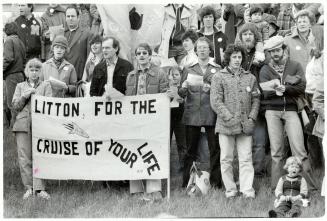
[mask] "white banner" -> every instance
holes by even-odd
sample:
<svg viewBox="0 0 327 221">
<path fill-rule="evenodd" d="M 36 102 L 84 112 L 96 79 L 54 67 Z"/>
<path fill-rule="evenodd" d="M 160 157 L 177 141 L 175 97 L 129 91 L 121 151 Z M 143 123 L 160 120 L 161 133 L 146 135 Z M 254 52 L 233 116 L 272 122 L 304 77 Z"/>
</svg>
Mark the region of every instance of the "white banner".
<svg viewBox="0 0 327 221">
<path fill-rule="evenodd" d="M 33 174 L 34 177 L 46 179 L 70 179 L 93 180 L 124 180 L 147 179 L 159 179 L 168 178 L 169 172 L 169 138 L 170 108 L 168 96 L 164 94 L 153 94 L 138 96 L 126 96 L 121 99 L 115 99 L 108 101 L 101 97 L 83 98 L 54 98 L 39 96 L 33 96 L 31 109 L 32 115 Z"/>
</svg>

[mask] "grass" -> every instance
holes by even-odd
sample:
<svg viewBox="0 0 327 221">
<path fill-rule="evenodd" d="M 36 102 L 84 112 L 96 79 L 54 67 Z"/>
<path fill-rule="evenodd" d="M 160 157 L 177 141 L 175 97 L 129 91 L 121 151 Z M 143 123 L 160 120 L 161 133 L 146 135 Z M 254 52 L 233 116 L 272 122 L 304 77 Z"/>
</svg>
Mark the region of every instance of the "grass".
<svg viewBox="0 0 327 221">
<path fill-rule="evenodd" d="M 181 175 L 176 170 L 178 157 L 175 144 L 173 144 L 171 160 L 172 168 L 171 172 L 172 176 L 171 181 L 171 198 L 169 202 L 165 200 L 158 203 L 149 203 L 145 204 L 141 202 L 135 197 L 130 197 L 128 189 L 124 189 L 120 191 L 116 189 L 107 189 L 103 188 L 100 182 L 80 181 L 49 181 L 47 186 L 52 199 L 48 201 L 34 198 L 22 200 L 24 189 L 21 180 L 17 158 L 17 152 L 14 138 L 11 132 L 4 128 L 3 137 L 3 179 L 3 188 L 4 192 L 3 199 L 3 213 L 5 218 L 109 218 L 145 218 L 158 217 L 162 218 L 183 217 L 194 217 L 198 218 L 215 217 L 267 217 L 268 210 L 273 208 L 274 197 L 269 187 L 269 177 L 255 178 L 254 185 L 257 195 L 254 200 L 248 200 L 238 197 L 232 200 L 228 200 L 224 197 L 223 190 L 215 191 L 211 190 L 208 195 L 196 198 L 189 198 L 181 188 Z M 311 206 L 303 209 L 302 217 L 322 217 L 325 213 L 325 198 L 316 193 L 311 197 Z M 316 171 L 318 177 L 322 180 L 321 171 Z M 165 181 L 163 189 L 167 188 Z"/>
</svg>

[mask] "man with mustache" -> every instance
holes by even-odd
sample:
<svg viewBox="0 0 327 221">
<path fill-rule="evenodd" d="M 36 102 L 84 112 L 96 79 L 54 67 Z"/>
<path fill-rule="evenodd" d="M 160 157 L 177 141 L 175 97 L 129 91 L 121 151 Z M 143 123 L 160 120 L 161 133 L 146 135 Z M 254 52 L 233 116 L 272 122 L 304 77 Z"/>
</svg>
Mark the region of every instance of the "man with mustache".
<svg viewBox="0 0 327 221">
<path fill-rule="evenodd" d="M 268 143 L 268 138 L 266 121 L 264 115 L 264 110 L 260 107 L 259 112 L 257 118 L 255 128 L 253 135 L 253 146 L 252 151 L 255 176 L 263 176 L 265 173 L 265 150 Z M 239 35 L 241 42 L 244 46 L 246 50 L 245 59 L 244 58 L 243 68 L 253 74 L 256 78 L 257 82 L 259 82 L 259 74 L 260 70 L 264 63 L 265 62 L 254 62 L 257 51 L 255 46 L 257 43 L 259 38 L 259 34 L 256 27 L 254 23 L 245 23 L 240 30 Z"/>
<path fill-rule="evenodd" d="M 284 43 L 284 38 L 280 36 L 274 36 L 267 41 L 265 48 L 270 54 L 271 58 L 269 64 L 264 65 L 260 71 L 259 80 L 260 83 L 271 81 L 275 83 L 274 89 L 270 91 L 263 91 L 264 98 L 261 103 L 266 111 L 265 114 L 270 142 L 272 162 L 271 175 L 271 187 L 273 191 L 276 187 L 278 180 L 283 174 L 282 168 L 285 151 L 284 149 L 283 134 L 285 129 L 288 137 L 292 153 L 292 155 L 300 158 L 303 165 L 303 177 L 307 180 L 309 190 L 316 190 L 315 181 L 313 178 L 311 166 L 308 159 L 308 155 L 305 149 L 301 123 L 297 113 L 298 109 L 296 101 L 298 97 L 304 94 L 305 86 L 305 78 L 302 66 L 299 62 L 289 59 L 286 52 L 286 46 Z"/>
</svg>

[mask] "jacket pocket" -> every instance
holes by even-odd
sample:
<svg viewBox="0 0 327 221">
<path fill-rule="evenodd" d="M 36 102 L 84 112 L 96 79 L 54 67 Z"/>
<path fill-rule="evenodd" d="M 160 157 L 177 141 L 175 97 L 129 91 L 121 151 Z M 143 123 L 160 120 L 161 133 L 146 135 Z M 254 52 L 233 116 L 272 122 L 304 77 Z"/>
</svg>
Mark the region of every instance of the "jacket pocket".
<svg viewBox="0 0 327 221">
<path fill-rule="evenodd" d="M 240 123 L 241 122 L 239 118 L 232 117 L 230 120 L 226 121 L 223 120 L 223 125 L 226 127 L 232 127 Z"/>
<path fill-rule="evenodd" d="M 241 125 L 242 123 L 242 127 L 244 134 L 248 135 L 252 135 L 254 131 L 255 124 L 256 123 L 252 120 L 246 119 L 248 120 L 242 121 Z"/>
</svg>

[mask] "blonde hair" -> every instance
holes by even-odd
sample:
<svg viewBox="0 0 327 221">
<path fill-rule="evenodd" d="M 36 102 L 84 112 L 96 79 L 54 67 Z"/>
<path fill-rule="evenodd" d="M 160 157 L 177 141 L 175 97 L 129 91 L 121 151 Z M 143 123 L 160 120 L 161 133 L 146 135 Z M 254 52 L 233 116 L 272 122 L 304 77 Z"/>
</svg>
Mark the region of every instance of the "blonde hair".
<svg viewBox="0 0 327 221">
<path fill-rule="evenodd" d="M 41 69 L 42 67 L 42 63 L 39 59 L 35 58 L 30 59 L 27 63 L 26 63 L 24 71 L 26 77 L 28 78 L 29 69 L 33 67 L 36 68 Z"/>
<path fill-rule="evenodd" d="M 295 164 L 299 166 L 301 171 L 302 169 L 302 161 L 300 160 L 301 159 L 295 156 L 293 156 L 289 157 L 286 161 L 286 162 L 283 168 L 283 169 L 287 170 L 290 165 Z"/>
</svg>

